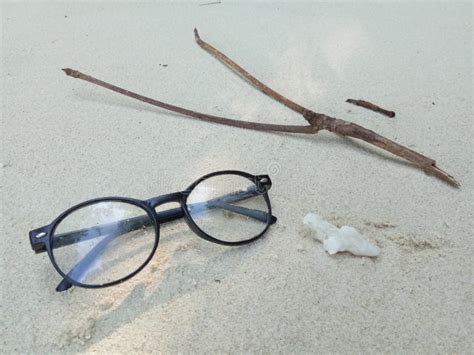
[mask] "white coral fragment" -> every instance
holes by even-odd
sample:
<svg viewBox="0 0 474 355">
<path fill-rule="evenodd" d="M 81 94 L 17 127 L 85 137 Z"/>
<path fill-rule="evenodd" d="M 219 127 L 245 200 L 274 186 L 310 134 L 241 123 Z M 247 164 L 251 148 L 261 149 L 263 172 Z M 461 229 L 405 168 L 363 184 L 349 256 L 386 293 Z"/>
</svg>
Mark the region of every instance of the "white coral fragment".
<svg viewBox="0 0 474 355">
<path fill-rule="evenodd" d="M 349 252 L 358 256 L 364 256 L 375 257 L 379 255 L 379 249 L 374 245 L 362 237 L 362 235 L 354 228 L 350 226 L 343 226 L 339 228 L 325 220 L 320 216 L 314 213 L 309 213 L 303 218 L 303 223 L 312 231 L 316 232 L 317 239 L 321 241 L 325 250 L 332 255 L 339 252 Z"/>
</svg>

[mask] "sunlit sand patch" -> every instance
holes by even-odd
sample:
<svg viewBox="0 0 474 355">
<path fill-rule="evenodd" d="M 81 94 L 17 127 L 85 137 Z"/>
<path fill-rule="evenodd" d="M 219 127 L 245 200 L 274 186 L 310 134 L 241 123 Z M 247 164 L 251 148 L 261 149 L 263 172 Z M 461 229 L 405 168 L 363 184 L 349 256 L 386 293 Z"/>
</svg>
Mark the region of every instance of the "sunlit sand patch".
<svg viewBox="0 0 474 355">
<path fill-rule="evenodd" d="M 335 72 L 338 77 L 343 77 L 345 73 L 350 67 L 352 62 L 356 60 L 359 57 L 369 55 L 371 51 L 370 36 L 368 32 L 366 32 L 358 22 L 349 21 L 340 24 L 336 29 L 322 37 L 322 52 L 330 68 Z"/>
</svg>

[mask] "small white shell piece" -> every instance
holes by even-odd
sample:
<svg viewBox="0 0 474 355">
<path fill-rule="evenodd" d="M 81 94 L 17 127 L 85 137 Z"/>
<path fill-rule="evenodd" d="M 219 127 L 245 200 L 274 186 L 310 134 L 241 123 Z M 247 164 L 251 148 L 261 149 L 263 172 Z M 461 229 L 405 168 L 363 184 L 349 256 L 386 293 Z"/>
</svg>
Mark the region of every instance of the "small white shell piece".
<svg viewBox="0 0 474 355">
<path fill-rule="evenodd" d="M 331 255 L 341 252 L 349 252 L 358 256 L 362 256 L 375 257 L 379 255 L 379 249 L 374 245 L 362 237 L 362 235 L 354 228 L 350 226 L 343 226 L 339 228 L 328 222 L 322 219 L 322 217 L 315 213 L 309 213 L 304 217 L 303 222 L 308 229 L 316 233 L 316 238 L 323 243 L 324 249 Z"/>
</svg>

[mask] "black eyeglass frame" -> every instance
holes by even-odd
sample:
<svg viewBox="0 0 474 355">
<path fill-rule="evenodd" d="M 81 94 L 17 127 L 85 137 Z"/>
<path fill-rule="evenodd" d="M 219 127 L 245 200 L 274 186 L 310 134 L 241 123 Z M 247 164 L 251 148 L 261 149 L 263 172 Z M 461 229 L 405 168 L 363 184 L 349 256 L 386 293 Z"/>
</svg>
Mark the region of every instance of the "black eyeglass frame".
<svg viewBox="0 0 474 355">
<path fill-rule="evenodd" d="M 48 225 L 29 231 L 30 244 L 35 253 L 47 252 L 51 262 L 56 270 L 64 280 L 57 287 L 56 291 L 63 291 L 73 286 L 88 288 L 102 288 L 116 285 L 128 280 L 143 270 L 155 255 L 159 243 L 160 233 L 160 224 L 183 218 L 191 230 L 200 237 L 210 242 L 227 246 L 239 246 L 248 244 L 262 237 L 267 231 L 271 224 L 276 222 L 277 218 L 273 216 L 268 191 L 273 183 L 268 175 L 253 175 L 242 171 L 232 170 L 223 170 L 204 175 L 183 191 L 162 195 L 145 200 L 114 196 L 91 199 L 73 206 L 62 213 Z M 55 259 L 52 246 L 54 233 L 58 225 L 68 216 L 75 211 L 87 206 L 101 202 L 121 202 L 137 206 L 145 211 L 152 222 L 155 229 L 155 241 L 150 254 L 140 267 L 123 278 L 106 283 L 94 285 L 83 284 L 71 278 L 61 270 Z M 248 179 L 256 185 L 258 194 L 264 197 L 268 208 L 266 226 L 259 234 L 249 239 L 235 242 L 219 240 L 204 232 L 194 221 L 187 207 L 187 198 L 197 185 L 208 179 L 220 175 L 237 175 Z M 156 207 L 171 202 L 178 202 L 180 207 L 172 210 L 157 212 Z"/>
</svg>

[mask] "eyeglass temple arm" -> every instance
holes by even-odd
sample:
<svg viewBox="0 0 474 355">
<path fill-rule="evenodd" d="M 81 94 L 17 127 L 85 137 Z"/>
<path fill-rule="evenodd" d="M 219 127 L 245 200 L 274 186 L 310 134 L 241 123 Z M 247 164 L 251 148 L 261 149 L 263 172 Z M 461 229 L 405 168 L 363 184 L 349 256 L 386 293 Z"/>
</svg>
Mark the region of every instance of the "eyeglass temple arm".
<svg viewBox="0 0 474 355">
<path fill-rule="evenodd" d="M 60 234 L 55 236 L 54 249 L 61 247 L 92 239 L 113 232 L 115 236 L 127 233 L 150 225 L 150 219 L 147 215 L 143 215 L 124 220 L 70 232 Z M 203 212 L 210 208 L 220 208 L 252 218 L 260 221 L 266 223 L 268 216 L 267 212 L 232 205 L 229 203 L 240 201 L 254 196 L 254 192 L 247 190 L 213 199 L 209 201 L 188 205 L 193 214 Z M 158 223 L 167 223 L 181 218 L 185 215 L 182 207 L 175 208 L 163 211 L 157 213 Z M 270 223 L 274 224 L 277 220 L 276 216 L 271 216 Z M 38 253 L 45 250 L 39 250 Z"/>
<path fill-rule="evenodd" d="M 137 230 L 146 225 L 150 226 L 150 218 L 146 215 L 135 217 L 125 221 L 120 221 L 97 227 L 71 232 L 56 236 L 54 246 L 55 248 L 69 245 L 74 243 L 91 239 L 109 234 L 91 249 L 68 273 L 68 277 L 80 276 L 87 270 L 82 266 L 87 266 L 93 262 L 97 255 L 101 253 L 114 238 L 130 231 Z M 181 218 L 184 214 L 181 208 L 175 208 L 157 213 L 160 223 L 164 223 Z M 73 286 L 67 279 L 63 279 L 56 287 L 56 292 L 62 292 L 67 290 Z"/>
<path fill-rule="evenodd" d="M 120 221 L 99 225 L 97 226 L 55 235 L 53 247 L 55 249 L 103 236 L 110 233 L 114 233 L 114 236 L 122 235 L 131 231 L 139 230 L 141 228 L 151 226 L 151 221 L 148 215 L 139 216 Z M 175 208 L 157 213 L 159 223 L 166 223 L 181 218 L 184 214 L 181 208 Z"/>
<path fill-rule="evenodd" d="M 110 234 L 103 239 L 90 250 L 68 273 L 68 276 L 71 277 L 77 278 L 83 275 L 87 271 L 87 267 L 92 264 L 98 255 L 104 250 L 105 250 L 108 244 L 113 241 L 116 236 L 115 234 Z M 62 292 L 67 290 L 73 286 L 67 279 L 64 279 L 57 285 L 56 290 L 58 292 Z"/>
</svg>

